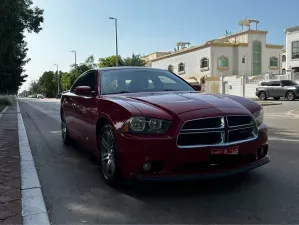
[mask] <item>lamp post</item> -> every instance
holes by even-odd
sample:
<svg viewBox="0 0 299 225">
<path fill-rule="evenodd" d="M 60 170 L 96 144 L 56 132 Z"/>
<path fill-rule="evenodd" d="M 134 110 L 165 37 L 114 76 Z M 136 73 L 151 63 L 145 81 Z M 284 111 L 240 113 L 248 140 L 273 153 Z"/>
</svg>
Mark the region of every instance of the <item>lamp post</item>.
<svg viewBox="0 0 299 225">
<path fill-rule="evenodd" d="M 54 64 L 57 68 L 57 86 L 58 90 L 57 88 L 58 93 L 57 98 L 59 95 L 60 90 L 59 85 L 59 77 L 58 68 L 58 64 Z"/>
<path fill-rule="evenodd" d="M 108 18 L 115 21 L 115 34 L 116 48 L 116 67 L 118 67 L 118 40 L 117 25 L 117 18 L 111 17 Z"/>
<path fill-rule="evenodd" d="M 73 52 L 75 57 L 75 70 L 77 70 L 76 56 L 76 51 L 74 50 L 70 51 Z"/>
</svg>

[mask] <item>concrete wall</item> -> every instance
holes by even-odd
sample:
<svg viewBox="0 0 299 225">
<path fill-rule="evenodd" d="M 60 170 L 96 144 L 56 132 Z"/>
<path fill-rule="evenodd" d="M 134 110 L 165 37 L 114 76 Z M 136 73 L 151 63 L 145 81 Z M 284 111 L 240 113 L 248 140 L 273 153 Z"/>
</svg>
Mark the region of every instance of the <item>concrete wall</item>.
<svg viewBox="0 0 299 225">
<path fill-rule="evenodd" d="M 299 30 L 295 31 L 286 33 L 286 69 L 288 69 L 290 67 L 299 67 L 299 59 L 292 59 L 292 42 L 294 41 L 298 41 L 299 39 Z"/>
<path fill-rule="evenodd" d="M 211 73 L 210 69 L 211 67 L 211 49 L 212 48 L 208 47 L 207 48 L 196 50 L 182 54 L 176 55 L 172 57 L 166 58 L 156 61 L 152 62 L 152 68 L 168 69 L 168 66 L 171 65 L 173 66 L 173 72 L 181 76 L 182 78 L 187 79 L 191 77 L 193 77 L 200 78 L 201 76 L 208 75 L 208 77 Z M 205 69 L 204 70 L 200 68 L 200 64 L 201 60 L 204 56 L 205 57 L 209 59 L 209 67 Z M 184 63 L 185 65 L 185 72 L 183 73 L 179 73 L 178 71 L 178 67 L 179 63 Z"/>
</svg>

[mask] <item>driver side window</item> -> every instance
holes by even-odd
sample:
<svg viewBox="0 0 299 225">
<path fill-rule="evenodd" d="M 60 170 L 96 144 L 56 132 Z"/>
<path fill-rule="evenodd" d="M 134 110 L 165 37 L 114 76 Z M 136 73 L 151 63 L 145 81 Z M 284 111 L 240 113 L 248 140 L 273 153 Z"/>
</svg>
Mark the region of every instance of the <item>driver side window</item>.
<svg viewBox="0 0 299 225">
<path fill-rule="evenodd" d="M 83 83 L 83 82 L 85 75 L 81 75 L 74 83 L 70 91 L 73 92 L 75 91 L 76 87 L 81 86 L 84 86 L 82 85 Z"/>
</svg>

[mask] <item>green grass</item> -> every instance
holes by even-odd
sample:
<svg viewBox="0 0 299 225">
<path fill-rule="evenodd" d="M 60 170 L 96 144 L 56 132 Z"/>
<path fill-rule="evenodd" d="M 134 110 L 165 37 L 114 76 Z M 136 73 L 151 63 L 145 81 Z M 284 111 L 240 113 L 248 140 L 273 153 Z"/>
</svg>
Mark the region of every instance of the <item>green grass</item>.
<svg viewBox="0 0 299 225">
<path fill-rule="evenodd" d="M 15 96 L 7 95 L 0 95 L 0 105 L 5 106 L 9 106 L 13 104 L 16 100 Z"/>
</svg>

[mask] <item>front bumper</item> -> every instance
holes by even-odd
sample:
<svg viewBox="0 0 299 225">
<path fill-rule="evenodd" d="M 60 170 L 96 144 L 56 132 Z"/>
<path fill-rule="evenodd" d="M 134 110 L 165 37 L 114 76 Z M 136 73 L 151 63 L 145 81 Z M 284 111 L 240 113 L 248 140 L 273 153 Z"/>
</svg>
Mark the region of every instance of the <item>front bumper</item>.
<svg viewBox="0 0 299 225">
<path fill-rule="evenodd" d="M 172 137 L 155 138 L 147 137 L 126 136 L 120 133 L 117 134 L 116 139 L 118 147 L 119 159 L 122 175 L 126 178 L 136 178 L 140 180 L 158 181 L 159 180 L 193 180 L 208 179 L 227 176 L 251 170 L 261 166 L 269 162 L 271 160 L 267 154 L 268 148 L 266 153 L 260 157 L 251 157 L 257 153 L 258 149 L 262 148 L 267 145 L 268 137 L 267 133 L 268 129 L 266 125 L 262 124 L 259 128 L 259 134 L 257 139 L 238 144 L 239 150 L 239 155 L 246 158 L 246 161 L 238 161 L 234 164 L 228 164 L 228 166 L 210 167 L 205 167 L 206 163 L 210 163 L 211 149 L 216 149 L 213 147 L 202 147 L 187 149 L 179 148 L 176 144 L 176 139 Z M 143 171 L 143 167 L 146 162 L 155 162 L 162 163 L 162 169 L 158 171 L 148 172 Z M 198 168 L 197 165 L 201 166 L 203 163 L 203 167 Z M 247 156 L 250 156 L 250 160 L 247 160 Z M 229 146 L 219 147 L 221 148 L 225 148 Z M 233 147 L 237 145 L 229 145 Z"/>
<path fill-rule="evenodd" d="M 267 155 L 266 157 L 250 164 L 230 170 L 220 172 L 212 173 L 201 174 L 189 175 L 183 175 L 163 176 L 155 176 L 157 177 L 151 176 L 147 176 L 137 175 L 137 180 L 141 181 L 152 182 L 167 181 L 165 182 L 178 181 L 188 181 L 205 180 L 221 178 L 227 177 L 235 175 L 249 171 L 264 165 L 270 162 L 270 157 Z"/>
</svg>

